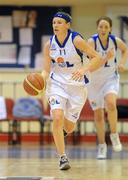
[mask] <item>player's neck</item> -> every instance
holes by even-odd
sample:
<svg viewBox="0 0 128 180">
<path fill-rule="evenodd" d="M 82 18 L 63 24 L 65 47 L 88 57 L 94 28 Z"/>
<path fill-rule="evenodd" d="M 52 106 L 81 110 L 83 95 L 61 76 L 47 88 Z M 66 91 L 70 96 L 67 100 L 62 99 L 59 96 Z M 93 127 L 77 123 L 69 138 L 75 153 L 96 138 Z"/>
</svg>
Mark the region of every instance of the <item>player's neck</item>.
<svg viewBox="0 0 128 180">
<path fill-rule="evenodd" d="M 60 34 L 57 35 L 57 38 L 60 43 L 60 44 L 64 44 L 63 43 L 66 38 L 68 34 L 67 30 L 66 32 L 64 32 Z"/>
<path fill-rule="evenodd" d="M 103 45 L 104 45 L 105 47 L 108 42 L 108 37 L 100 37 L 100 40 Z"/>
</svg>

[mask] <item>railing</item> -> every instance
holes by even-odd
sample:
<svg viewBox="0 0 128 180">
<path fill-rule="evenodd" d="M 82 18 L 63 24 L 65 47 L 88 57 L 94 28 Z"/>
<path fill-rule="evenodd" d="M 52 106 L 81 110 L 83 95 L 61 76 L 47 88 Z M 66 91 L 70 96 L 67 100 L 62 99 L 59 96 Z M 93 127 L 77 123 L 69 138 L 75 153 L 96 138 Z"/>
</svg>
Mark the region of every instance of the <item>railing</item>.
<svg viewBox="0 0 128 180">
<path fill-rule="evenodd" d="M 23 96 L 27 96 L 27 95 L 24 90 L 22 85 L 22 81 L 0 81 L 0 96 L 8 97 L 12 97 L 14 100 L 22 96 L 23 98 Z M 119 92 L 120 97 L 128 98 L 128 81 L 121 81 L 120 84 L 120 94 Z"/>
<path fill-rule="evenodd" d="M 20 81 L 0 81 L 0 96 L 4 96 L 7 97 L 5 96 L 9 97 L 7 96 L 11 95 L 11 98 L 12 96 L 15 100 L 16 98 L 17 85 L 22 85 L 22 82 Z M 7 86 L 8 88 L 6 94 L 4 91 L 4 86 Z M 10 90 L 12 86 L 12 93 L 11 91 L 12 95 L 11 93 L 10 95 Z"/>
</svg>

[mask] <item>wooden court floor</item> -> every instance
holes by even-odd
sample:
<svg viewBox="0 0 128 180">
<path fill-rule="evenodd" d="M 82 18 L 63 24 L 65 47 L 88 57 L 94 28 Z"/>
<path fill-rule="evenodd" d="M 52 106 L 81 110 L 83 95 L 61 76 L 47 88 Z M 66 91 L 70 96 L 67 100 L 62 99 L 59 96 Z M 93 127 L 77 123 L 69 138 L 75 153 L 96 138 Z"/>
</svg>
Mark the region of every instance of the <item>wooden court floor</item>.
<svg viewBox="0 0 128 180">
<path fill-rule="evenodd" d="M 127 144 L 124 144 L 123 151 L 119 153 L 113 152 L 111 146 L 108 147 L 108 160 L 97 160 L 96 157 L 97 149 L 95 144 L 74 145 L 67 145 L 67 153 L 70 160 L 71 169 L 67 171 L 60 171 L 58 168 L 58 160 L 55 148 L 53 145 L 46 145 L 30 144 L 25 144 L 12 146 L 5 144 L 0 144 L 0 180 L 27 180 L 30 178 L 29 180 L 83 180 L 128 180 L 128 148 Z M 37 176 L 40 179 L 36 179 Z M 11 177 L 11 179 L 8 178 Z M 16 177 L 18 178 L 13 178 Z"/>
</svg>

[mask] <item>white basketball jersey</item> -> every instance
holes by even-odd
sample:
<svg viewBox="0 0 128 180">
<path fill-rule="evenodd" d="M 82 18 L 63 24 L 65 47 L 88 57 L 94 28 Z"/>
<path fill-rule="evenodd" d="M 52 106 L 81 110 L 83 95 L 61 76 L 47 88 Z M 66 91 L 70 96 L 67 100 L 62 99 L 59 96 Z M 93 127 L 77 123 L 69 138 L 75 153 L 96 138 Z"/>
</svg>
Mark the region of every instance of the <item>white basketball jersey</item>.
<svg viewBox="0 0 128 180">
<path fill-rule="evenodd" d="M 112 48 L 114 49 L 114 57 L 107 62 L 107 63 L 97 70 L 92 73 L 91 76 L 91 82 L 94 83 L 92 82 L 96 83 L 97 79 L 100 83 L 103 80 L 104 81 L 108 78 L 114 75 L 117 75 L 117 63 L 116 56 L 117 46 L 115 38 L 115 36 L 111 35 L 109 35 L 108 40 L 107 46 L 104 48 L 99 38 L 98 34 L 96 34 L 91 37 L 93 38 L 95 45 L 95 50 L 103 57 L 105 57 L 107 52 Z"/>
<path fill-rule="evenodd" d="M 83 60 L 83 54 L 77 49 L 76 48 L 73 43 L 73 39 L 80 33 L 74 32 L 69 30 L 68 34 L 63 44 L 60 44 L 56 36 L 54 34 L 51 39 L 50 50 L 50 56 L 52 60 L 51 72 L 50 77 L 54 80 L 65 84 L 74 85 L 85 85 L 85 79 L 86 77 L 81 80 L 83 81 L 75 81 L 71 79 L 72 75 L 72 73 L 81 68 L 83 65 L 82 58 Z"/>
</svg>

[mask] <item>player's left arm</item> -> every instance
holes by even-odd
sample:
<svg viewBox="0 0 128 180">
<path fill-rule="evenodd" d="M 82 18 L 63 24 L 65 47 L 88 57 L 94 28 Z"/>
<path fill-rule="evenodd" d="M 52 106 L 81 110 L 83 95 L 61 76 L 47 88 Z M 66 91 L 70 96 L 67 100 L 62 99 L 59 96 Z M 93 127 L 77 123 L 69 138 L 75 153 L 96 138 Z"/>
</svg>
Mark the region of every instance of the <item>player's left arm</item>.
<svg viewBox="0 0 128 180">
<path fill-rule="evenodd" d="M 100 67 L 101 57 L 99 54 L 99 53 L 96 52 L 83 38 L 79 36 L 77 36 L 75 37 L 73 42 L 76 48 L 80 50 L 80 51 L 84 53 L 88 56 L 89 56 L 91 60 L 87 66 L 86 64 L 86 69 L 87 67 L 89 71 L 94 71 L 94 70 L 99 68 Z"/>
<path fill-rule="evenodd" d="M 116 37 L 117 47 L 121 52 L 121 59 L 119 61 L 118 68 L 119 72 L 122 72 L 126 70 L 125 66 L 126 62 L 128 59 L 128 47 L 127 46 L 120 38 Z"/>
</svg>

